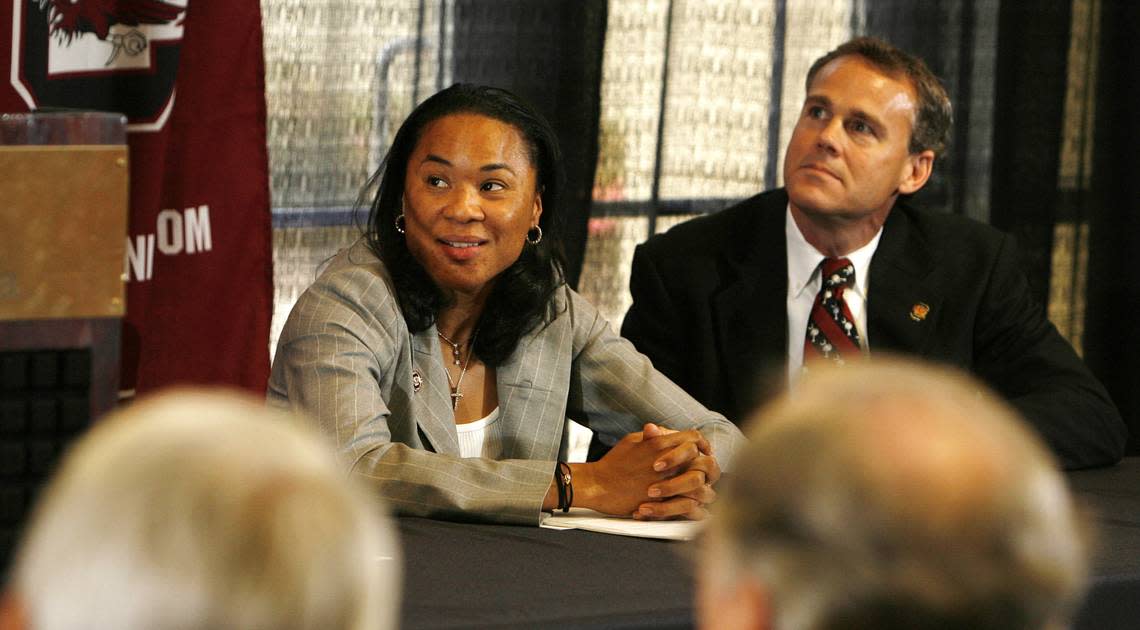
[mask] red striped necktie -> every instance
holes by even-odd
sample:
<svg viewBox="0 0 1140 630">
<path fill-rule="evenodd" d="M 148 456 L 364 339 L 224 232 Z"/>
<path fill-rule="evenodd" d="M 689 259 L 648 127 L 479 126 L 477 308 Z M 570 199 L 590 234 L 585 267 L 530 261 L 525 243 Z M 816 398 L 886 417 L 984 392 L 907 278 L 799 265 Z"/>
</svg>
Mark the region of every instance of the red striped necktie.
<svg viewBox="0 0 1140 630">
<path fill-rule="evenodd" d="M 861 343 L 855 321 L 843 297 L 844 292 L 854 281 L 854 267 L 847 258 L 826 258 L 821 263 L 822 285 L 809 314 L 804 347 L 804 364 L 820 358 L 829 359 L 841 364 L 847 359 L 853 359 L 859 356 Z"/>
</svg>

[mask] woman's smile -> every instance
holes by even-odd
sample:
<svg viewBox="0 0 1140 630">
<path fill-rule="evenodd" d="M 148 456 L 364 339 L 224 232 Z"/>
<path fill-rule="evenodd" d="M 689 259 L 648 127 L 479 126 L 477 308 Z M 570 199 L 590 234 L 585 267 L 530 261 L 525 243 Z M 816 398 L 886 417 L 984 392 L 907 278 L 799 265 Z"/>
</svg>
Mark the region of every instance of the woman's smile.
<svg viewBox="0 0 1140 630">
<path fill-rule="evenodd" d="M 487 241 L 482 239 L 460 238 L 442 238 L 436 240 L 442 247 L 446 255 L 454 260 L 462 262 L 472 259 L 479 255 L 483 246 Z"/>
</svg>

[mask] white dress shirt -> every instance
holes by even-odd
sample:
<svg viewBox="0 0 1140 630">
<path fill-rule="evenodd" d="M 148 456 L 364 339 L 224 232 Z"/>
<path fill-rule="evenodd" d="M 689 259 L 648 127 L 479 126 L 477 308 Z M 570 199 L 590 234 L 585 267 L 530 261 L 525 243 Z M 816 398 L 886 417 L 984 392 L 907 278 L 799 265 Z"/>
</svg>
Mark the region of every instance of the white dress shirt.
<svg viewBox="0 0 1140 630">
<path fill-rule="evenodd" d="M 812 307 L 822 283 L 819 265 L 827 257 L 806 241 L 795 222 L 789 207 L 786 211 L 785 232 L 787 255 L 788 375 L 789 383 L 793 383 L 802 371 L 804 343 L 806 328 Z M 843 297 L 853 317 L 859 334 L 861 348 L 869 348 L 866 319 L 866 304 L 868 292 L 869 266 L 880 239 L 882 232 L 881 228 L 865 246 L 846 255 L 854 267 L 854 284 L 844 292 Z"/>
</svg>

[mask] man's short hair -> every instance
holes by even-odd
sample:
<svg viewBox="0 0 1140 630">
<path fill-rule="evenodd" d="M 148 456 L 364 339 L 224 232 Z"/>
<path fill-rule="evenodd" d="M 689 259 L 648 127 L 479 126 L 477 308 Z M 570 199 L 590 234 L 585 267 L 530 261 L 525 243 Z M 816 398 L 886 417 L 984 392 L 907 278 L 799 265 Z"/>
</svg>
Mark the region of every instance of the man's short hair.
<svg viewBox="0 0 1140 630">
<path fill-rule="evenodd" d="M 1068 619 L 1081 598 L 1088 571 L 1087 519 L 1077 510 L 1051 454 L 1006 404 L 966 375 L 909 362 L 886 362 L 842 369 L 812 368 L 787 396 L 762 410 L 752 420 L 749 445 L 741 455 L 714 514 L 711 534 L 718 567 L 731 567 L 713 580 L 722 590 L 745 577 L 766 589 L 775 628 L 829 630 L 864 628 L 903 629 L 1037 630 Z"/>
<path fill-rule="evenodd" d="M 917 109 L 908 149 L 913 154 L 928 150 L 941 157 L 949 142 L 953 116 L 951 101 L 943 85 L 927 66 L 923 60 L 884 41 L 873 37 L 859 37 L 848 41 L 816 60 L 809 70 L 805 84 L 809 93 L 813 81 L 820 69 L 837 58 L 852 55 L 860 56 L 884 73 L 895 78 L 904 77 L 910 81 L 917 94 Z"/>
<path fill-rule="evenodd" d="M 395 627 L 400 570 L 393 529 L 376 504 L 348 481 L 327 444 L 286 413 L 267 409 L 263 402 L 237 395 L 186 390 L 135 402 L 98 423 L 69 453 L 38 506 L 17 560 L 9 592 L 35 630 L 70 630 L 78 628 L 153 629 L 366 629 Z"/>
</svg>

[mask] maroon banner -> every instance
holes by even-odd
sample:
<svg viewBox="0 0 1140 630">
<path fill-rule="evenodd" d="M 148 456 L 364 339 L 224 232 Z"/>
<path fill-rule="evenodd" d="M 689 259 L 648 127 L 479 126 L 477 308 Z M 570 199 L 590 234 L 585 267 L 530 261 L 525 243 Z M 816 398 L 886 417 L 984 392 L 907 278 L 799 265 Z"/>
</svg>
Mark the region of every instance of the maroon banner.
<svg viewBox="0 0 1140 630">
<path fill-rule="evenodd" d="M 231 384 L 263 394 L 268 372 L 268 342 L 273 290 L 261 16 L 258 0 L 0 0 L 0 59 L 9 79 L 0 83 L 0 112 L 24 112 L 47 107 L 123 112 L 127 115 L 131 169 L 130 222 L 125 269 L 128 285 L 123 341 L 123 387 L 141 392 L 176 383 Z M 76 208 L 76 221 L 82 221 L 82 209 Z"/>
</svg>

